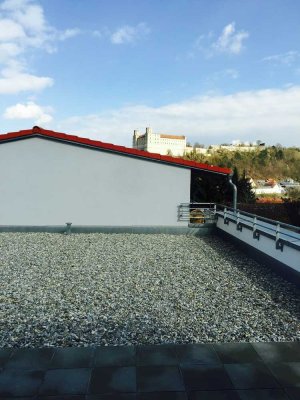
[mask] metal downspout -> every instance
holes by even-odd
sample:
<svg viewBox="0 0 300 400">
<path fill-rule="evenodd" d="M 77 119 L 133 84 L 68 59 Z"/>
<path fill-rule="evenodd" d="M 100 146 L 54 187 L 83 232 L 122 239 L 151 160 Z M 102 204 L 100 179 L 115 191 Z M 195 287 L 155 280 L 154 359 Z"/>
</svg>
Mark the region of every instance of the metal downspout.
<svg viewBox="0 0 300 400">
<path fill-rule="evenodd" d="M 233 208 L 236 213 L 237 207 L 237 189 L 236 185 L 232 182 L 232 178 L 233 174 L 229 174 L 231 175 L 228 175 L 228 180 L 230 185 L 232 186 L 233 190 Z"/>
</svg>

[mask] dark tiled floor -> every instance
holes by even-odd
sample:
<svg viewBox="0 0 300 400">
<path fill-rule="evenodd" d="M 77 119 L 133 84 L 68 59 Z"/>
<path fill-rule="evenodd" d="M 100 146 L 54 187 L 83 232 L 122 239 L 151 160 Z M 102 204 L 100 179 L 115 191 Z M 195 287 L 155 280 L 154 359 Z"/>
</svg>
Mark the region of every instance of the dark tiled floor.
<svg viewBox="0 0 300 400">
<path fill-rule="evenodd" d="M 94 363 L 94 367 L 121 366 L 134 366 L 136 363 L 136 356 L 135 358 L 136 351 L 134 346 L 122 346 L 124 347 L 116 346 L 108 346 L 106 347 L 100 347 L 95 350 Z"/>
<path fill-rule="evenodd" d="M 135 367 L 102 367 L 100 368 L 94 368 L 91 375 L 90 385 L 88 393 L 92 394 L 114 393 L 127 392 L 136 392 L 136 371 Z"/>
<path fill-rule="evenodd" d="M 160 346 L 151 345 L 147 346 L 138 346 L 136 352 L 136 364 L 139 366 L 155 366 L 153 365 L 160 366 L 176 366 L 178 363 L 176 348 L 175 346 L 162 345 Z"/>
<path fill-rule="evenodd" d="M 300 400 L 300 341 L 291 343 L 259 343 L 253 344 L 243 343 L 171 345 L 87 348 L 33 349 L 0 349 L 0 399 L 41 400 L 210 400 Z"/>
<path fill-rule="evenodd" d="M 92 366 L 93 359 L 94 349 L 90 348 L 77 348 L 75 352 L 73 348 L 60 348 L 55 351 L 53 358 L 50 363 L 50 368 L 58 369 L 63 368 L 88 368 Z"/>
</svg>

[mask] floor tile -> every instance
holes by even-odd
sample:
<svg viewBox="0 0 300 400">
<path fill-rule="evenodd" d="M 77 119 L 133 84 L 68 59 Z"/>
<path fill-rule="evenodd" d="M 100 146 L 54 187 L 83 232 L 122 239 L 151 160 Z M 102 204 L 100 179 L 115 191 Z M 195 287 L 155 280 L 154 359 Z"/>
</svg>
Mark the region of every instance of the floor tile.
<svg viewBox="0 0 300 400">
<path fill-rule="evenodd" d="M 106 347 L 100 347 L 96 349 L 94 356 L 94 367 L 111 366 L 135 366 L 135 346 L 108 346 Z"/>
<path fill-rule="evenodd" d="M 184 392 L 150 392 L 148 393 L 139 393 L 137 396 L 137 400 L 188 400 L 187 394 Z"/>
<path fill-rule="evenodd" d="M 45 377 L 43 383 L 40 388 L 39 395 L 51 395 L 84 394 L 86 393 L 91 374 L 91 370 L 86 368 L 79 369 L 57 369 L 49 370 L 45 373 Z"/>
<path fill-rule="evenodd" d="M 38 396 L 33 398 L 32 400 L 86 400 L 86 396 L 84 395 L 68 395 L 50 396 L 42 396 L 38 395 Z M 20 399 L 16 399 L 14 400 L 18 400 Z"/>
<path fill-rule="evenodd" d="M 101 368 L 93 368 L 91 378 L 89 389 L 87 393 L 92 394 L 112 393 L 117 392 L 136 392 L 136 371 L 135 367 L 103 367 Z"/>
<path fill-rule="evenodd" d="M 290 400 L 299 400 L 300 398 L 300 387 L 287 387 L 289 388 L 285 388 L 285 392 L 288 394 Z"/>
<path fill-rule="evenodd" d="M 220 391 L 204 391 L 190 392 L 189 396 L 189 400 L 240 400 L 240 398 L 238 395 L 237 391 L 229 390 L 224 390 Z"/>
<path fill-rule="evenodd" d="M 54 353 L 54 349 L 49 348 L 31 349 L 19 349 L 15 351 L 5 365 L 5 368 L 21 369 L 33 370 L 37 370 L 48 369 L 49 365 Z"/>
<path fill-rule="evenodd" d="M 238 391 L 240 400 L 289 400 L 289 398 L 283 389 L 260 389 L 258 390 L 240 390 Z"/>
<path fill-rule="evenodd" d="M 0 398 L 12 396 L 32 396 L 37 394 L 39 388 L 42 382 L 44 375 L 44 371 L 25 371 L 19 370 L 7 369 L 0 372 Z"/>
<path fill-rule="evenodd" d="M 258 362 L 262 361 L 260 357 L 253 347 L 250 343 L 222 343 L 220 344 L 214 344 L 213 346 L 219 357 L 223 363 L 247 363 Z"/>
<path fill-rule="evenodd" d="M 37 400 L 36 396 L 24 397 L 23 396 L 21 397 L 17 396 L 19 397 L 15 397 L 15 396 L 13 397 L 1 397 L 1 400 Z"/>
<path fill-rule="evenodd" d="M 138 366 L 149 366 L 153 365 L 162 366 L 176 366 L 178 363 L 178 361 L 176 353 L 175 346 L 159 345 L 153 345 L 148 346 L 137 346 L 136 351 L 136 362 Z"/>
<path fill-rule="evenodd" d="M 226 372 L 222 366 L 218 365 L 203 365 L 187 364 L 181 366 L 181 370 L 183 375 L 184 381 L 185 386 L 187 391 L 208 390 L 219 390 L 232 389 L 232 384 Z"/>
<path fill-rule="evenodd" d="M 1 349 L 0 350 L 0 368 L 4 366 L 5 364 L 9 359 L 13 352 L 13 349 L 9 348 L 3 348 Z"/>
<path fill-rule="evenodd" d="M 217 363 L 221 364 L 220 360 L 212 345 L 208 344 L 209 345 L 203 344 L 188 344 L 186 345 L 177 345 L 176 348 L 177 355 L 180 363 L 184 363 L 186 362 L 190 363 L 205 364 L 217 364 Z"/>
<path fill-rule="evenodd" d="M 263 363 L 243 363 L 239 364 L 225 364 L 224 367 L 228 373 L 233 384 L 236 389 L 251 389 L 276 388 L 279 386 L 272 374 L 268 369 Z"/>
<path fill-rule="evenodd" d="M 273 363 L 268 364 L 268 366 L 271 371 L 279 382 L 281 386 L 286 387 L 292 386 L 296 386 L 300 387 L 300 362 L 287 362 L 283 363 L 277 363 L 273 364 Z"/>
<path fill-rule="evenodd" d="M 137 388 L 139 392 L 149 392 L 172 391 L 184 391 L 184 387 L 181 374 L 178 367 L 170 366 L 152 366 L 144 367 L 146 366 L 137 367 Z"/>
<path fill-rule="evenodd" d="M 70 348 L 60 348 L 56 349 L 53 357 L 50 364 L 50 368 L 56 369 L 57 368 L 87 368 L 91 366 L 93 353 L 94 353 L 94 348 L 80 348 L 72 347 Z"/>
<path fill-rule="evenodd" d="M 115 393 L 113 394 L 106 394 L 90 395 L 86 396 L 86 400 L 137 400 L 136 393 Z"/>
<path fill-rule="evenodd" d="M 270 343 L 253 343 L 253 346 L 258 353 L 264 361 L 271 362 L 300 362 L 300 342 L 274 342 Z"/>
</svg>

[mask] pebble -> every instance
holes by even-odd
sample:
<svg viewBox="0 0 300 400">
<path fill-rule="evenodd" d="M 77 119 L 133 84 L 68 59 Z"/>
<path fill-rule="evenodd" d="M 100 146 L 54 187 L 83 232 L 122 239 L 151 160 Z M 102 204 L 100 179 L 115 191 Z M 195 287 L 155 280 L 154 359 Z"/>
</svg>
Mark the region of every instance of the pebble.
<svg viewBox="0 0 300 400">
<path fill-rule="evenodd" d="M 271 270 L 247 257 L 231 244 L 214 235 L 203 237 L 157 234 L 75 234 L 69 235 L 38 233 L 0 233 L 0 347 L 41 347 L 156 344 L 172 343 L 245 342 L 266 341 L 300 341 L 300 303 L 299 288 L 283 279 Z"/>
</svg>

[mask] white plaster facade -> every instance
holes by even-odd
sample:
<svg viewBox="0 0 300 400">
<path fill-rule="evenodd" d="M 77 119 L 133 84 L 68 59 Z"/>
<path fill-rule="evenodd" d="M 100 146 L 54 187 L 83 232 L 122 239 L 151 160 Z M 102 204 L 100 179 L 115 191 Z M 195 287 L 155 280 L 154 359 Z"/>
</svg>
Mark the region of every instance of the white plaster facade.
<svg viewBox="0 0 300 400">
<path fill-rule="evenodd" d="M 157 134 L 153 133 L 151 128 L 147 127 L 145 134 L 141 134 L 136 130 L 134 131 L 132 147 L 136 149 L 141 150 L 147 151 L 153 153 L 157 153 L 163 155 L 167 155 L 170 151 L 173 156 L 181 156 L 185 153 L 186 145 L 186 137 L 184 136 L 169 135 L 163 134 Z"/>
<path fill-rule="evenodd" d="M 106 151 L 84 147 L 68 143 L 40 137 L 29 138 L 0 143 L 0 170 L 2 171 L 0 181 L 0 225 L 64 225 L 67 221 L 77 225 L 124 226 L 187 226 L 187 222 L 178 222 L 178 204 L 190 201 L 190 169 Z"/>
<path fill-rule="evenodd" d="M 265 195 L 270 194 L 270 195 L 275 194 L 281 195 L 285 193 L 285 189 L 278 184 L 277 183 L 272 186 L 268 185 L 261 186 L 257 186 L 253 188 L 252 189 L 256 195 L 267 194 Z"/>
<path fill-rule="evenodd" d="M 265 149 L 265 145 L 263 142 L 262 144 L 242 145 L 233 144 L 231 145 L 212 145 L 210 146 L 210 150 L 212 153 L 219 150 L 224 150 L 232 152 L 251 152 Z"/>
</svg>

